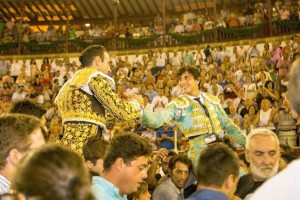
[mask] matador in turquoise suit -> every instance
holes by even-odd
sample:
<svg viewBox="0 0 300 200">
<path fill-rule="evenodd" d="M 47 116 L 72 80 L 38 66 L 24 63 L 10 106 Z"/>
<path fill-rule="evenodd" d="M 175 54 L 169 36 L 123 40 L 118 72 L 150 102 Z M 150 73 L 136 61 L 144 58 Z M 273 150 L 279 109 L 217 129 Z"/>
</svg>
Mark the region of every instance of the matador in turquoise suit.
<svg viewBox="0 0 300 200">
<path fill-rule="evenodd" d="M 245 146 L 245 135 L 241 132 L 240 128 L 233 123 L 228 117 L 219 102 L 218 98 L 212 95 L 200 91 L 198 86 L 200 74 L 197 68 L 190 67 L 183 67 L 178 71 L 179 85 L 181 89 L 181 94 L 167 105 L 166 108 L 159 113 L 149 112 L 145 111 L 141 117 L 141 123 L 148 127 L 155 128 L 160 127 L 166 123 L 175 123 L 179 129 L 189 140 L 189 146 L 188 157 L 192 160 L 194 169 L 196 169 L 199 155 L 204 148 L 210 143 L 215 141 L 218 134 L 223 130 L 230 135 L 233 140 L 241 146 Z"/>
</svg>

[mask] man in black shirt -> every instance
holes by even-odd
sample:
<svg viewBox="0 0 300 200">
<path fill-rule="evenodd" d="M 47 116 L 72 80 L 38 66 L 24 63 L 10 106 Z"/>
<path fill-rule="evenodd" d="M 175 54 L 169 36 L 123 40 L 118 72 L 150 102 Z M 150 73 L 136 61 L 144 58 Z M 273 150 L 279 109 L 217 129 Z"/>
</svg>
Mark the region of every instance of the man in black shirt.
<svg viewBox="0 0 300 200">
<path fill-rule="evenodd" d="M 268 129 L 256 129 L 251 131 L 246 140 L 245 155 L 246 159 L 250 164 L 250 173 L 243 176 L 239 180 L 236 192 L 236 195 L 243 199 L 244 199 L 251 194 L 259 187 L 269 178 L 276 174 L 278 172 L 279 160 L 280 159 L 279 142 L 276 134 Z"/>
</svg>

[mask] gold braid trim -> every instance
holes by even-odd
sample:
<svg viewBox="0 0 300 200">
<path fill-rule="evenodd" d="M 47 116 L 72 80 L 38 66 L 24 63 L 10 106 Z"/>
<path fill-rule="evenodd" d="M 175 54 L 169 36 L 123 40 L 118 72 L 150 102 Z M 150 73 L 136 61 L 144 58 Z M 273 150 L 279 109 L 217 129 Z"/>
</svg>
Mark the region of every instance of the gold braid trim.
<svg viewBox="0 0 300 200">
<path fill-rule="evenodd" d="M 140 117 L 140 107 L 138 103 L 133 101 L 129 102 L 125 102 L 118 97 L 116 93 L 113 92 L 111 86 L 103 76 L 99 75 L 98 75 L 91 78 L 89 84 L 88 82 L 89 87 L 94 94 L 94 95 L 103 106 L 113 114 L 113 115 L 122 120 L 129 120 L 134 119 Z"/>
<path fill-rule="evenodd" d="M 63 122 L 64 123 L 70 121 L 83 121 L 88 122 L 99 125 L 105 129 L 106 120 L 104 116 L 103 116 L 99 113 L 93 112 L 92 109 L 91 102 L 87 95 L 78 89 L 72 88 L 68 82 L 60 92 L 59 96 L 56 99 L 56 103 L 60 112 Z"/>
</svg>

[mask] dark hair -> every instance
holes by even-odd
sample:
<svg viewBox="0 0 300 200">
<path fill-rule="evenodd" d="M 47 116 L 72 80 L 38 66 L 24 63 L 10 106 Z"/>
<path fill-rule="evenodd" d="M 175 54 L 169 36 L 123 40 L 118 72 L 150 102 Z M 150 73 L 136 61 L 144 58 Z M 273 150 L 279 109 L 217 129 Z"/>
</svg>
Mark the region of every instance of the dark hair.
<svg viewBox="0 0 300 200">
<path fill-rule="evenodd" d="M 175 167 L 176 163 L 179 162 L 184 164 L 187 165 L 190 171 L 192 170 L 192 164 L 191 160 L 186 156 L 184 155 L 175 155 L 170 159 L 169 163 L 168 168 L 171 172 Z"/>
<path fill-rule="evenodd" d="M 216 76 L 212 76 L 211 79 L 212 81 L 213 79 L 217 80 L 217 77 Z"/>
<path fill-rule="evenodd" d="M 152 152 L 152 147 L 148 141 L 144 138 L 140 137 L 134 133 L 127 133 L 116 136 L 113 139 L 110 143 L 105 155 L 104 162 L 104 170 L 108 170 L 113 164 L 116 160 L 117 158 L 121 158 L 123 159 L 125 163 L 129 163 L 138 157 L 145 156 L 151 156 Z"/>
<path fill-rule="evenodd" d="M 13 104 L 9 112 L 12 113 L 17 113 L 30 115 L 34 116 L 38 118 L 41 118 L 46 113 L 46 109 L 42 106 L 38 104 L 33 101 L 26 99 L 25 100 L 19 101 Z"/>
<path fill-rule="evenodd" d="M 250 163 L 246 160 L 245 153 L 243 152 L 239 154 L 238 153 L 239 160 L 243 161 L 243 162 L 248 168 L 250 165 Z"/>
<path fill-rule="evenodd" d="M 177 74 L 178 79 L 183 73 L 187 72 L 192 75 L 195 80 L 199 80 L 200 76 L 200 73 L 198 69 L 194 67 L 184 67 L 180 68 Z"/>
<path fill-rule="evenodd" d="M 174 156 L 178 154 L 174 151 L 170 150 L 168 153 L 167 157 Z"/>
<path fill-rule="evenodd" d="M 9 114 L 0 117 L 0 139 L 1 137 L 0 146 L 0 169 L 4 168 L 7 162 L 6 161 L 10 151 L 13 149 L 17 149 L 23 152 L 28 150 L 30 146 L 32 141 L 31 142 L 30 136 L 34 130 L 41 127 L 41 123 L 40 120 L 32 116 L 19 114 Z"/>
<path fill-rule="evenodd" d="M 267 81 L 266 82 L 264 86 L 266 88 L 267 88 L 269 83 L 272 83 L 272 89 L 274 89 L 274 85 L 273 81 L 269 80 Z"/>
<path fill-rule="evenodd" d="M 250 107 L 253 107 L 255 111 L 255 115 L 257 112 L 257 106 L 253 104 L 249 105 L 247 109 L 249 114 L 249 111 Z"/>
<path fill-rule="evenodd" d="M 239 177 L 239 162 L 238 158 L 233 150 L 223 143 L 213 143 L 215 144 L 208 145 L 202 152 L 198 160 L 197 173 L 198 184 L 200 185 L 216 187 L 220 188 L 223 184 L 226 179 L 229 175 L 233 175 L 235 177 Z"/>
<path fill-rule="evenodd" d="M 95 199 L 92 194 L 87 170 L 80 156 L 76 153 L 64 147 L 57 144 L 48 144 L 26 155 L 20 162 L 18 166 L 17 171 L 13 179 L 12 188 L 28 196 L 36 196 L 43 200 L 63 199 L 82 200 L 93 200 Z"/>
<path fill-rule="evenodd" d="M 85 145 L 83 147 L 83 156 L 85 160 L 86 161 L 90 161 L 95 165 L 97 160 L 101 158 L 103 160 L 108 146 L 108 142 L 104 141 L 102 138 L 98 137 L 89 137 Z"/>
<path fill-rule="evenodd" d="M 103 62 L 104 58 L 104 52 L 106 52 L 106 51 L 105 47 L 98 45 L 93 45 L 86 48 L 86 49 L 82 51 L 81 55 L 79 56 L 79 60 L 81 63 L 81 68 L 87 67 L 91 65 L 92 65 L 93 61 L 94 61 L 95 57 L 99 56 Z"/>
<path fill-rule="evenodd" d="M 287 164 L 298 158 L 297 154 L 294 152 L 291 146 L 283 144 L 280 144 L 280 148 L 284 149 L 283 150 L 283 152 L 281 154 L 281 158 L 285 160 Z"/>
</svg>

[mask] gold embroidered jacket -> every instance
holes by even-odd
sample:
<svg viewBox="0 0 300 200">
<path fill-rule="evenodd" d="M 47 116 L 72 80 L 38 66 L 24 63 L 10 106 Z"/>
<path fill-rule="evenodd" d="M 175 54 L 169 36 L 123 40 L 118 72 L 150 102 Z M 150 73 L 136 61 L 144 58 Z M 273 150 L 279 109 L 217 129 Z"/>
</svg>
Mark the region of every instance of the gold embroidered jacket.
<svg viewBox="0 0 300 200">
<path fill-rule="evenodd" d="M 99 125 L 105 130 L 106 129 L 107 115 L 109 113 L 121 120 L 128 120 L 136 118 L 140 116 L 140 104 L 136 101 L 125 102 L 118 97 L 114 91 L 115 83 L 112 78 L 100 72 L 93 68 L 85 68 L 76 72 L 70 80 L 64 84 L 55 100 L 61 115 L 63 123 L 75 121 L 78 122 L 87 122 Z"/>
</svg>

